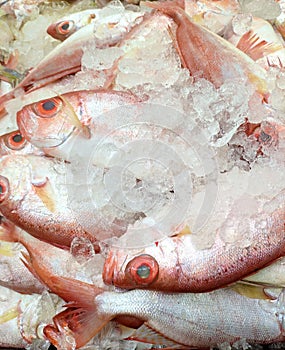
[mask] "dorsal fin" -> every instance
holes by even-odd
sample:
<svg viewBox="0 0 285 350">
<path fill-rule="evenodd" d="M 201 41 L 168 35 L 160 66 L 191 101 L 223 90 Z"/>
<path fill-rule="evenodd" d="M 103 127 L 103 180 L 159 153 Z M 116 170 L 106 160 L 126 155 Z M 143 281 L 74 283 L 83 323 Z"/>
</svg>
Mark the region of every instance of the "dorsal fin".
<svg viewBox="0 0 285 350">
<path fill-rule="evenodd" d="M 250 30 L 244 34 L 240 39 L 236 47 L 245 53 L 255 61 L 263 57 L 282 49 L 282 45 L 268 42 L 265 40 L 261 40 L 260 37 L 251 30 Z"/>
</svg>

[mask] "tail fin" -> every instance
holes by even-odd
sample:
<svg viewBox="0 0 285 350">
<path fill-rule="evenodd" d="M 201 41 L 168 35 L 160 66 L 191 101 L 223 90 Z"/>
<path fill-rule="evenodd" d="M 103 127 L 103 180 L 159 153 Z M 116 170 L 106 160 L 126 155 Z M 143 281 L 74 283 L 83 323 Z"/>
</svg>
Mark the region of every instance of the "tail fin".
<svg viewBox="0 0 285 350">
<path fill-rule="evenodd" d="M 58 348 L 66 349 L 66 341 L 73 337 L 76 344 L 76 348 L 80 348 L 88 342 L 92 338 L 112 319 L 112 315 L 101 314 L 97 311 L 96 296 L 103 293 L 103 290 L 92 285 L 80 281 L 67 278 L 60 276 L 51 277 L 48 285 L 51 290 L 69 303 L 65 306 L 69 307 L 64 311 L 55 316 L 53 320 L 55 326 L 45 326 L 44 333 L 51 343 Z"/>
</svg>

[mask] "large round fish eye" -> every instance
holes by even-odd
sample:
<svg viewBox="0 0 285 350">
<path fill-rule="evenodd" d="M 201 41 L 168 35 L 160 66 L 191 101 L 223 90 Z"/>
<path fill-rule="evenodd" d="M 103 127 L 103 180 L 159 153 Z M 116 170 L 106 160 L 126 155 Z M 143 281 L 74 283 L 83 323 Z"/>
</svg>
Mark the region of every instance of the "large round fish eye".
<svg viewBox="0 0 285 350">
<path fill-rule="evenodd" d="M 136 285 L 146 286 L 152 283 L 156 280 L 158 276 L 159 268 L 157 261 L 151 256 L 146 254 L 142 254 L 142 255 L 136 257 L 129 262 L 126 267 L 126 274 L 134 281 Z"/>
<path fill-rule="evenodd" d="M 9 182 L 7 178 L 3 176 L 0 175 L 0 203 L 4 201 L 7 196 L 9 192 Z"/>
<path fill-rule="evenodd" d="M 21 135 L 20 131 L 16 131 L 14 132 L 13 132 L 8 135 L 7 136 L 4 141 L 6 145 L 9 149 L 15 150 L 19 150 L 23 148 L 25 146 L 26 142 L 25 138 Z"/>
<path fill-rule="evenodd" d="M 74 21 L 70 20 L 66 20 L 66 21 L 59 22 L 56 26 L 56 30 L 58 33 L 59 34 L 64 35 L 68 35 L 72 33 L 75 29 L 75 26 Z"/>
<path fill-rule="evenodd" d="M 37 102 L 33 105 L 35 113 L 39 116 L 45 118 L 53 117 L 61 108 L 62 106 L 62 101 L 60 98 L 56 97 L 54 98 L 52 98 L 44 100 Z"/>
</svg>

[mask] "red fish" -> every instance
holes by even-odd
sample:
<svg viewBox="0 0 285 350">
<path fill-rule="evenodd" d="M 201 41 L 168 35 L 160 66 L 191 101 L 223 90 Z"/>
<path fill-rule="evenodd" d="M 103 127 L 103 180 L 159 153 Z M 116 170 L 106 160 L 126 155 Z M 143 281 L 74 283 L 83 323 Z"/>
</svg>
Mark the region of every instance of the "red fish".
<svg viewBox="0 0 285 350">
<path fill-rule="evenodd" d="M 155 290 L 178 292 L 207 292 L 228 285 L 245 277 L 266 266 L 271 262 L 280 257 L 285 255 L 285 205 L 270 214 L 257 215 L 249 219 L 248 230 L 243 244 L 243 237 L 240 242 L 226 243 L 217 234 L 214 244 L 208 249 L 198 249 L 193 242 L 193 237 L 189 233 L 163 239 L 163 240 L 136 251 L 120 249 L 111 247 L 104 266 L 103 276 L 104 282 L 124 289 L 145 288 Z M 245 244 L 248 239 L 251 244 Z M 238 226 L 234 228 L 238 230 Z"/>
</svg>

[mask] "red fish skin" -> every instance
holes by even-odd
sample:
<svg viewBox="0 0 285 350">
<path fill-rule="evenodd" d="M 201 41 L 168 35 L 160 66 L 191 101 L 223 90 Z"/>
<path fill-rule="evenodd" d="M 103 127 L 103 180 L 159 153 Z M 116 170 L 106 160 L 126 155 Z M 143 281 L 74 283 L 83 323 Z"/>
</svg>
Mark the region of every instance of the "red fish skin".
<svg viewBox="0 0 285 350">
<path fill-rule="evenodd" d="M 283 207 L 265 218 L 265 228 L 254 229 L 254 219 L 250 231 L 246 234 L 252 244 L 248 245 L 242 244 L 243 238 L 238 242 L 226 245 L 217 234 L 214 244 L 209 249 L 197 250 L 190 234 L 166 238 L 159 242 L 137 252 L 116 249 L 111 247 L 105 262 L 103 273 L 104 283 L 126 289 L 142 288 L 172 292 L 208 292 L 228 285 L 247 276 L 264 267 L 285 254 L 285 208 Z M 146 254 L 153 258 L 158 265 L 158 274 L 148 284 L 134 278 L 127 266 L 133 258 L 144 263 L 144 257 L 139 258 L 141 254 Z"/>
</svg>

